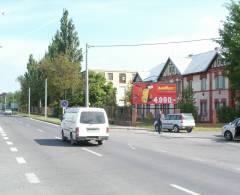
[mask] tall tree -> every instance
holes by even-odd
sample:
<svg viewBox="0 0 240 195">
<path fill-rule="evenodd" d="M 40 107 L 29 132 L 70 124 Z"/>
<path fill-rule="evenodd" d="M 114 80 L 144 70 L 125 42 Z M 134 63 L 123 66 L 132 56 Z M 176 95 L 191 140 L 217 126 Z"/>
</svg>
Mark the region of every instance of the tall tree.
<svg viewBox="0 0 240 195">
<path fill-rule="evenodd" d="M 75 29 L 72 19 L 69 19 L 69 14 L 68 12 L 65 8 L 63 11 L 63 15 L 60 22 L 60 30 L 57 30 L 57 31 L 53 39 L 51 44 L 49 45 L 48 50 L 47 56 L 48 56 L 52 59 L 59 55 L 59 54 L 68 56 L 70 61 L 76 63 L 80 63 L 82 60 L 82 51 L 79 47 L 80 43 L 79 41 L 78 34 Z"/>
<path fill-rule="evenodd" d="M 29 59 L 27 65 L 27 70 L 23 76 L 18 77 L 18 81 L 20 82 L 21 88 L 21 104 L 24 105 L 28 104 L 28 92 L 29 86 L 31 89 L 31 105 L 34 106 L 38 107 L 39 106 L 39 102 L 43 99 L 44 93 L 44 82 L 45 76 L 42 70 L 40 69 L 39 64 L 33 57 L 32 53 L 29 57 Z"/>
<path fill-rule="evenodd" d="M 225 59 L 226 63 L 226 74 L 230 80 L 231 82 L 231 87 L 233 90 L 235 96 L 239 101 L 240 99 L 240 94 L 239 96 L 240 86 L 240 76 L 239 78 L 240 72 L 240 23 L 240 2 L 231 1 L 227 6 L 228 11 L 229 9 L 229 14 L 223 24 L 223 28 L 219 30 L 220 38 L 221 39 L 217 42 L 219 43 L 221 47 L 223 52 L 222 53 Z"/>
</svg>

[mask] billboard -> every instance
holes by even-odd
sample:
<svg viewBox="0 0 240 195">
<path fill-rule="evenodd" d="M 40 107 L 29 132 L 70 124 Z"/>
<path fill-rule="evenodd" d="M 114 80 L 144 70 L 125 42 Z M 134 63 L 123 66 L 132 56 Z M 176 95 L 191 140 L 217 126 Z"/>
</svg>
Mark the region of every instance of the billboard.
<svg viewBox="0 0 240 195">
<path fill-rule="evenodd" d="M 151 83 L 153 84 L 145 83 L 135 83 L 134 85 L 133 83 L 132 94 L 132 104 L 176 104 L 176 84 L 170 83 L 172 84 L 167 84 Z"/>
</svg>

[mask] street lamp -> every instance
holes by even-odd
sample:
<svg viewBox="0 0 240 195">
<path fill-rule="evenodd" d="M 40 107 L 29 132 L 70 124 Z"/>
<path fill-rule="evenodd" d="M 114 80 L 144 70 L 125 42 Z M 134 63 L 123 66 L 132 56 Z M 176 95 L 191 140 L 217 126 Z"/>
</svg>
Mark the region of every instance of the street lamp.
<svg viewBox="0 0 240 195">
<path fill-rule="evenodd" d="M 85 93 L 85 106 L 88 107 L 89 107 L 89 85 L 88 70 L 88 50 L 89 46 L 90 45 L 86 44 L 86 64 L 85 77 L 85 81 L 86 83 L 85 88 L 86 86 Z"/>
</svg>

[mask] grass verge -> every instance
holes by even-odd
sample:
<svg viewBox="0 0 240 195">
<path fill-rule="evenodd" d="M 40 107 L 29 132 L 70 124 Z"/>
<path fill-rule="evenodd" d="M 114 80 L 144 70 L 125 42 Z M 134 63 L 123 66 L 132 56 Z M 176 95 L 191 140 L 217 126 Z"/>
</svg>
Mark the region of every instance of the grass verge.
<svg viewBox="0 0 240 195">
<path fill-rule="evenodd" d="M 36 115 L 32 114 L 29 116 L 33 119 L 34 119 L 47 122 L 55 124 L 60 125 L 61 122 L 60 119 L 52 117 L 47 117 L 45 120 L 45 117 L 41 115 Z M 22 113 L 17 114 L 20 116 L 27 117 L 28 117 L 28 114 Z"/>
<path fill-rule="evenodd" d="M 193 131 L 208 132 L 217 132 L 221 131 L 221 129 L 224 124 L 196 124 L 196 125 L 193 130 Z M 145 128 L 149 130 L 150 131 L 154 131 L 154 127 L 153 124 L 149 123 L 146 123 L 138 122 L 136 126 L 137 127 Z"/>
</svg>

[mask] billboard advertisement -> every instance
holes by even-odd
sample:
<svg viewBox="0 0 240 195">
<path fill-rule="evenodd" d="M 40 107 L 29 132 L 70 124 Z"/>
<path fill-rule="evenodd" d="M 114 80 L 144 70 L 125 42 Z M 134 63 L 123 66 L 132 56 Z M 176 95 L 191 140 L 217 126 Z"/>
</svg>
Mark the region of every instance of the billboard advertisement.
<svg viewBox="0 0 240 195">
<path fill-rule="evenodd" d="M 134 85 L 133 83 L 132 94 L 132 104 L 176 104 L 176 84 L 170 83 L 172 84 L 167 84 L 151 83 L 153 84 L 145 83 L 135 83 Z"/>
</svg>

